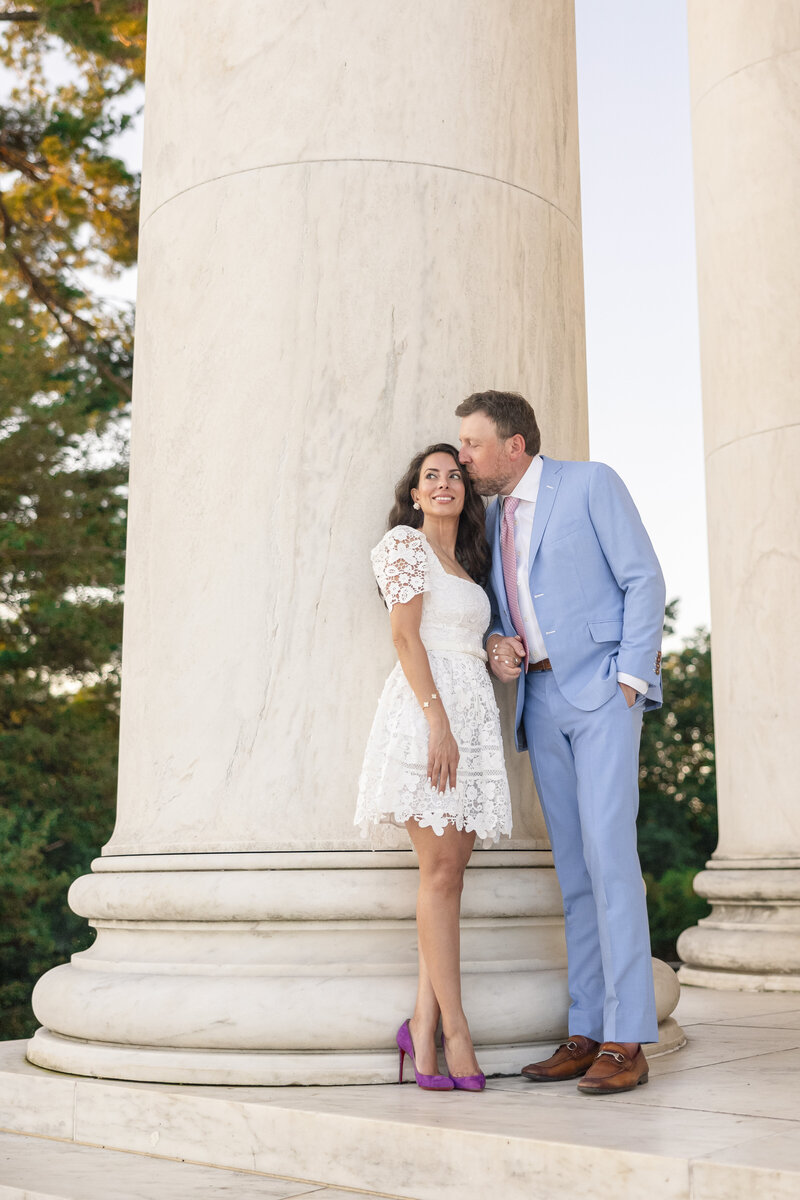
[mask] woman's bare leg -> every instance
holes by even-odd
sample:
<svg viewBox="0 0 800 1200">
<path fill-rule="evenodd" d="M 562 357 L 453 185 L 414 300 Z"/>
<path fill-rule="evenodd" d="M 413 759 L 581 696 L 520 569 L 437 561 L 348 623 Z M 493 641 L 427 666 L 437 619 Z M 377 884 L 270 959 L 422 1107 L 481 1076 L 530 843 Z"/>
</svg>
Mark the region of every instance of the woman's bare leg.
<svg viewBox="0 0 800 1200">
<path fill-rule="evenodd" d="M 447 1045 L 448 1066 L 455 1075 L 470 1075 L 479 1071 L 461 998 L 460 943 L 460 905 L 464 871 L 475 841 L 474 833 L 461 832 L 449 824 L 441 837 L 428 828 L 421 828 L 412 820 L 406 824 L 420 863 L 420 879 L 417 907 L 417 923 L 420 951 L 420 975 L 417 1004 L 411 1023 L 411 1031 L 418 1057 L 417 1068 L 426 1073 L 436 1073 L 434 1037 L 439 1010 Z"/>
<path fill-rule="evenodd" d="M 440 1010 L 423 954 L 421 941 L 418 943 L 418 961 L 419 967 L 417 996 L 413 1014 L 409 1024 L 416 1054 L 415 1059 L 418 1070 L 425 1074 L 439 1074 L 439 1069 L 435 1044 L 435 1036 L 440 1017 Z"/>
</svg>

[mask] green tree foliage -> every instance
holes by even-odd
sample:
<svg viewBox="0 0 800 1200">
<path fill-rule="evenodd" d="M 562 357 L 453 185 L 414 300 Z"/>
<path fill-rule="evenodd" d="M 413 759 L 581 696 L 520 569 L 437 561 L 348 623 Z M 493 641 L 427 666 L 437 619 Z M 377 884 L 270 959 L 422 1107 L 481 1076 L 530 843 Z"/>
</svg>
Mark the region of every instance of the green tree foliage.
<svg viewBox="0 0 800 1200">
<path fill-rule="evenodd" d="M 657 879 L 646 875 L 648 911 L 652 951 L 655 956 L 669 963 L 678 961 L 676 945 L 677 939 L 682 931 L 694 925 L 710 911 L 708 904 L 694 892 L 693 881 L 698 869 L 692 868 L 670 869 Z"/>
<path fill-rule="evenodd" d="M 663 708 L 647 715 L 643 723 L 640 764 L 639 854 L 648 888 L 648 903 L 654 954 L 674 961 L 677 935 L 709 912 L 707 904 L 693 893 L 690 882 L 714 851 L 717 840 L 717 821 L 710 642 L 708 631 L 699 630 L 678 650 L 666 655 L 662 665 L 665 702 Z"/>
<path fill-rule="evenodd" d="M 28 62 L 31 54 L 38 69 L 42 54 L 55 44 L 60 51 L 73 55 L 78 68 L 87 67 L 96 72 L 112 64 L 122 67 L 126 76 L 139 81 L 144 79 L 144 63 L 146 0 L 44 0 L 32 4 L 0 3 L 0 21 L 13 28 L 18 37 L 6 47 L 6 52 Z"/>
<path fill-rule="evenodd" d="M 643 870 L 658 876 L 667 870 L 687 866 L 701 868 L 716 847 L 717 823 L 710 647 L 708 632 L 700 631 L 685 642 L 682 648 L 665 656 L 663 667 L 665 703 L 662 709 L 648 715 L 643 723 L 640 765 L 639 849 Z"/>
<path fill-rule="evenodd" d="M 27 1035 L 34 1025 L 28 1001 L 33 981 L 88 937 L 85 924 L 66 908 L 66 888 L 88 865 L 112 827 L 115 788 L 128 413 L 132 357 L 132 312 L 102 304 L 93 293 L 93 279 L 118 273 L 135 262 L 139 181 L 114 152 L 114 142 L 130 120 L 119 103 L 143 73 L 144 4 L 50 1 L 32 8 L 4 4 L 0 13 L 0 60 L 19 82 L 0 110 L 0 480 L 0 1004 L 3 1037 Z M 68 82 L 52 84 L 53 60 Z"/>
</svg>

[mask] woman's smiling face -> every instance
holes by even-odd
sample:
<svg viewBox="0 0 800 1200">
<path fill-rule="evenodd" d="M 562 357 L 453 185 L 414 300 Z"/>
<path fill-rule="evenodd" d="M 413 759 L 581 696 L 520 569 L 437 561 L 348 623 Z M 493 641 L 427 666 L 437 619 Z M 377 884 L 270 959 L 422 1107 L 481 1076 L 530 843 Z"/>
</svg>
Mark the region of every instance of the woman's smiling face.
<svg viewBox="0 0 800 1200">
<path fill-rule="evenodd" d="M 465 495 L 465 486 L 462 473 L 463 469 L 448 453 L 438 452 L 427 457 L 422 463 L 417 487 L 411 490 L 412 501 L 418 502 L 424 516 L 459 516 L 463 510 Z"/>
</svg>

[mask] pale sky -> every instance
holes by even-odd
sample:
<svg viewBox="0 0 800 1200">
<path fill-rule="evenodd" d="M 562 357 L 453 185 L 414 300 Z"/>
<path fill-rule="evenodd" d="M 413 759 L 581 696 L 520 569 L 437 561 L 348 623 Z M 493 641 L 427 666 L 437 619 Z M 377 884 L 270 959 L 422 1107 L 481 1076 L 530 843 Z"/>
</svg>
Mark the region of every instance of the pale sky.
<svg viewBox="0 0 800 1200">
<path fill-rule="evenodd" d="M 681 599 L 678 632 L 681 637 L 710 622 L 709 613 L 697 312 L 685 0 L 576 0 L 581 168 L 591 457 L 612 464 L 630 488 L 664 567 L 668 596 Z M 121 280 L 98 281 L 107 297 L 129 298 L 134 294 L 135 271 Z M 122 138 L 117 150 L 133 166 L 141 164 L 141 129 Z M 11 81 L 2 71 L 0 85 L 4 92 Z"/>
<path fill-rule="evenodd" d="M 591 457 L 612 464 L 629 486 L 661 560 L 670 597 L 680 597 L 679 635 L 710 624 L 696 285 L 686 15 L 686 0 L 576 0 L 582 200 Z"/>
</svg>

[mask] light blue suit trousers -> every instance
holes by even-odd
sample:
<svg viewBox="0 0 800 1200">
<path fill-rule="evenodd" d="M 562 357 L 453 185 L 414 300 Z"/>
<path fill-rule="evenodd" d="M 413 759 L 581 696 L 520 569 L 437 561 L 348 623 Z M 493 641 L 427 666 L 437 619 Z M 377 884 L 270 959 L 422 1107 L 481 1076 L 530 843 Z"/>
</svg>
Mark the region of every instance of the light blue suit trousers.
<svg viewBox="0 0 800 1200">
<path fill-rule="evenodd" d="M 637 852 L 638 758 L 643 710 L 661 704 L 660 645 L 664 612 L 664 583 L 658 562 L 634 504 L 620 479 L 604 464 L 561 462 L 544 457 L 530 548 L 530 585 L 536 616 L 545 639 L 553 671 L 524 673 L 518 681 L 516 747 L 528 751 L 547 826 L 564 903 L 570 997 L 569 1032 L 602 1041 L 649 1042 L 658 1038 L 645 893 Z M 494 552 L 490 591 L 493 607 L 492 632 L 513 635 L 500 557 L 500 504 L 493 501 L 487 512 L 487 532 Z M 629 709 L 616 678 L 619 669 L 648 682 L 648 691 Z"/>
</svg>

